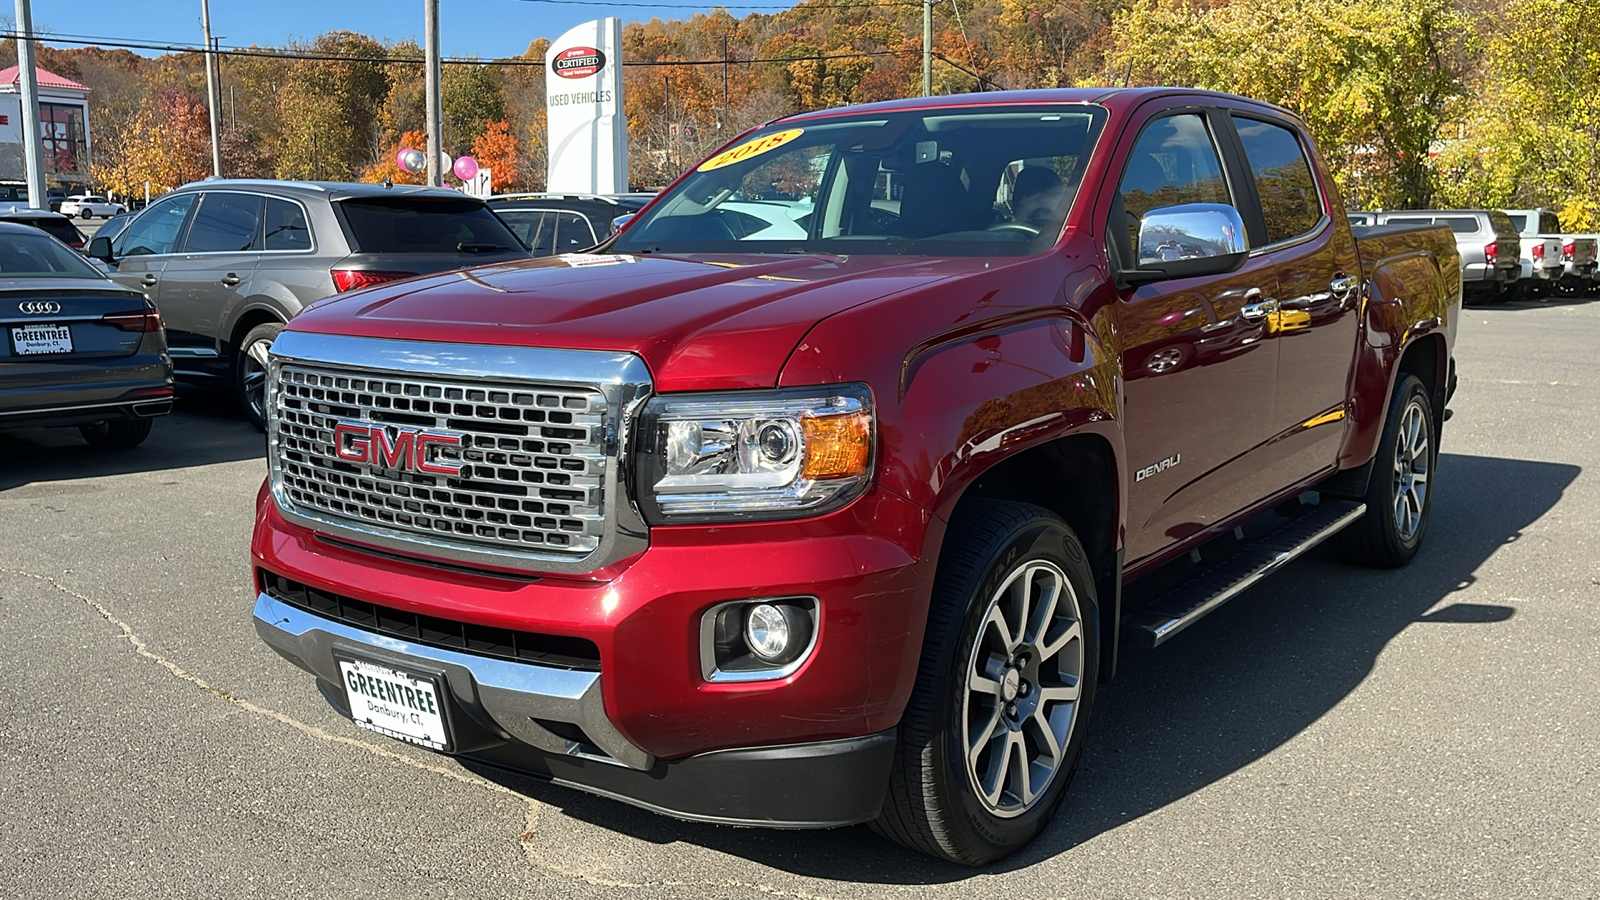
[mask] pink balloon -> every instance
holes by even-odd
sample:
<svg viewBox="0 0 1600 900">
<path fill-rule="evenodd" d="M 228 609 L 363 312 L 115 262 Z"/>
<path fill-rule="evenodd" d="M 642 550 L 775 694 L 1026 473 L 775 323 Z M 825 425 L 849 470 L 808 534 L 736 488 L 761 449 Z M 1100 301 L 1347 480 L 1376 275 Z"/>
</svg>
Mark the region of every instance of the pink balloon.
<svg viewBox="0 0 1600 900">
<path fill-rule="evenodd" d="M 453 170 L 456 176 L 463 181 L 471 181 L 478 173 L 479 167 L 475 159 L 470 156 L 462 156 L 455 160 Z"/>
<path fill-rule="evenodd" d="M 415 174 L 424 171 L 426 164 L 425 156 L 422 151 L 411 148 L 403 148 L 397 153 L 396 161 L 398 168 L 407 173 Z"/>
</svg>

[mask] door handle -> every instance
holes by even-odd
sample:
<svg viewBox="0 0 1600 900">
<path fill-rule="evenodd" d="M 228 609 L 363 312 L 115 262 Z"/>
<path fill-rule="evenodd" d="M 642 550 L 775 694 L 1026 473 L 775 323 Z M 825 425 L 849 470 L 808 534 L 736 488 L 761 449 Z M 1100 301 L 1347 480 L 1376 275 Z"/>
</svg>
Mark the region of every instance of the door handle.
<svg viewBox="0 0 1600 900">
<path fill-rule="evenodd" d="M 240 283 L 241 278 L 234 273 L 230 272 L 221 278 L 220 283 L 225 286 L 234 286 Z"/>
<path fill-rule="evenodd" d="M 1240 312 L 1241 318 L 1251 321 L 1257 321 L 1265 318 L 1270 314 L 1278 310 L 1280 305 L 1277 299 L 1268 298 L 1255 303 L 1248 303 L 1241 307 Z"/>
<path fill-rule="evenodd" d="M 141 280 L 141 284 L 146 287 L 154 287 L 158 282 L 158 276 L 150 272 L 149 274 L 145 274 Z"/>
<path fill-rule="evenodd" d="M 1330 283 L 1330 289 L 1334 297 L 1342 302 L 1348 299 L 1359 287 L 1361 283 L 1359 277 L 1346 275 L 1338 273 Z"/>
</svg>

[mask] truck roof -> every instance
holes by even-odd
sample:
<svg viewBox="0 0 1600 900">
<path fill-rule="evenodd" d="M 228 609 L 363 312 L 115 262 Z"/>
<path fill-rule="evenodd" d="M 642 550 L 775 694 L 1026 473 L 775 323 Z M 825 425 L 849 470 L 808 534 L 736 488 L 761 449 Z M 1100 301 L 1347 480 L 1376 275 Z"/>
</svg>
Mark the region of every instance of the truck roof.
<svg viewBox="0 0 1600 900">
<path fill-rule="evenodd" d="M 1209 97 L 1239 105 L 1251 105 L 1272 110 L 1299 120 L 1298 115 L 1284 107 L 1245 97 L 1219 92 L 1179 87 L 1160 86 L 1131 88 L 1117 87 L 1056 88 L 1003 91 L 906 98 L 796 114 L 775 121 L 799 121 L 841 115 L 912 109 L 1020 104 L 1094 103 L 1111 107 L 1132 107 L 1156 97 L 1176 95 Z"/>
</svg>

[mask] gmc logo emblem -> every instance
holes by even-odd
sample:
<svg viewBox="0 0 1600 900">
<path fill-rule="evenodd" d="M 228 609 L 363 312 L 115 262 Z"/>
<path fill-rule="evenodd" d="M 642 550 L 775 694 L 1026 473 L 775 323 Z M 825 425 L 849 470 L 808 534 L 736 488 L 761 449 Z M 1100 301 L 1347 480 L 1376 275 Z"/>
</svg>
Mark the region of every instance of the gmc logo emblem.
<svg viewBox="0 0 1600 900">
<path fill-rule="evenodd" d="M 409 470 L 436 475 L 459 476 L 463 466 L 437 462 L 437 455 L 429 450 L 435 447 L 462 447 L 462 436 L 458 434 L 445 434 L 373 424 L 355 423 L 338 423 L 334 431 L 335 453 L 340 460 L 392 469 Z"/>
</svg>

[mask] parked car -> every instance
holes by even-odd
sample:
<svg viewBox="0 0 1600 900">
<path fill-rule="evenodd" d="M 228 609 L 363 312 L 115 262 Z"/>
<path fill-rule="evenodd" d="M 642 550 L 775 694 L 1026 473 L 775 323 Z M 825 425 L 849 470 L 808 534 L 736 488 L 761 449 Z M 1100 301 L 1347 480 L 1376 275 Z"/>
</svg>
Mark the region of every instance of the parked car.
<svg viewBox="0 0 1600 900">
<path fill-rule="evenodd" d="M 1521 277 L 1521 237 L 1508 216 L 1501 210 L 1410 210 L 1377 213 L 1378 223 L 1418 225 L 1439 224 L 1448 226 L 1455 235 L 1462 268 L 1461 272 L 1465 297 L 1470 302 L 1500 302 L 1511 296 Z"/>
<path fill-rule="evenodd" d="M 1388 224 L 1354 235 L 1304 123 L 1283 108 L 1222 94 L 1170 88 L 993 92 L 821 110 L 773 121 L 703 162 L 595 251 L 464 272 L 319 303 L 291 322 L 272 348 L 268 481 L 258 495 L 251 552 L 256 631 L 359 728 L 702 822 L 804 829 L 874 821 L 880 834 L 946 860 L 977 866 L 1017 852 L 1051 823 L 1084 749 L 1096 700 L 1124 640 L 1158 646 L 1325 538 L 1355 564 L 1397 568 L 1418 554 L 1427 531 L 1461 309 L 1460 255 L 1447 227 Z M 736 230 L 718 211 L 724 203 L 813 201 L 802 233 Z M 1221 332 L 1226 349 L 1185 352 Z"/>
<path fill-rule="evenodd" d="M 0 205 L 0 220 L 30 226 L 45 232 L 75 250 L 83 250 L 87 239 L 68 216 L 40 209 L 22 208 L 7 208 Z"/>
<path fill-rule="evenodd" d="M 139 444 L 149 435 L 153 419 L 170 411 L 174 392 L 172 363 L 167 354 L 161 316 L 141 291 L 115 285 L 68 247 L 37 228 L 14 222 L 0 222 L 0 371 L 0 427 L 75 426 L 91 446 L 122 450 Z"/>
<path fill-rule="evenodd" d="M 263 428 L 266 352 L 283 325 L 316 299 L 380 283 L 455 269 L 474 263 L 503 262 L 528 258 L 528 252 L 479 199 L 451 190 L 397 185 L 247 180 L 208 180 L 179 188 L 144 209 L 114 240 L 96 236 L 88 254 L 110 266 L 113 281 L 146 292 L 162 311 L 179 376 L 230 383 L 248 420 Z"/>
<path fill-rule="evenodd" d="M 642 209 L 654 195 L 646 194 L 593 195 L 587 194 L 519 193 L 491 196 L 487 201 L 490 207 L 536 257 L 579 251 L 596 245 L 612 233 L 614 220 Z"/>
<path fill-rule="evenodd" d="M 63 204 L 69 196 L 64 188 L 47 188 L 46 192 L 48 208 L 52 211 L 60 212 Z"/>
<path fill-rule="evenodd" d="M 94 195 L 74 195 L 67 198 L 61 203 L 59 211 L 65 215 L 74 216 L 86 220 L 97 217 L 108 218 L 126 211 L 125 205 L 109 200 L 102 196 Z"/>
<path fill-rule="evenodd" d="M 1600 249 L 1596 236 L 1562 233 L 1558 216 L 1549 210 L 1537 209 L 1509 209 L 1505 211 L 1522 236 L 1525 245 L 1531 241 L 1554 242 L 1562 265 L 1553 285 L 1564 293 L 1574 293 L 1588 289 L 1597 269 L 1597 253 Z"/>
<path fill-rule="evenodd" d="M 95 236 L 115 240 L 138 213 L 134 211 L 125 211 L 114 215 L 101 224 L 95 232 Z"/>
</svg>

